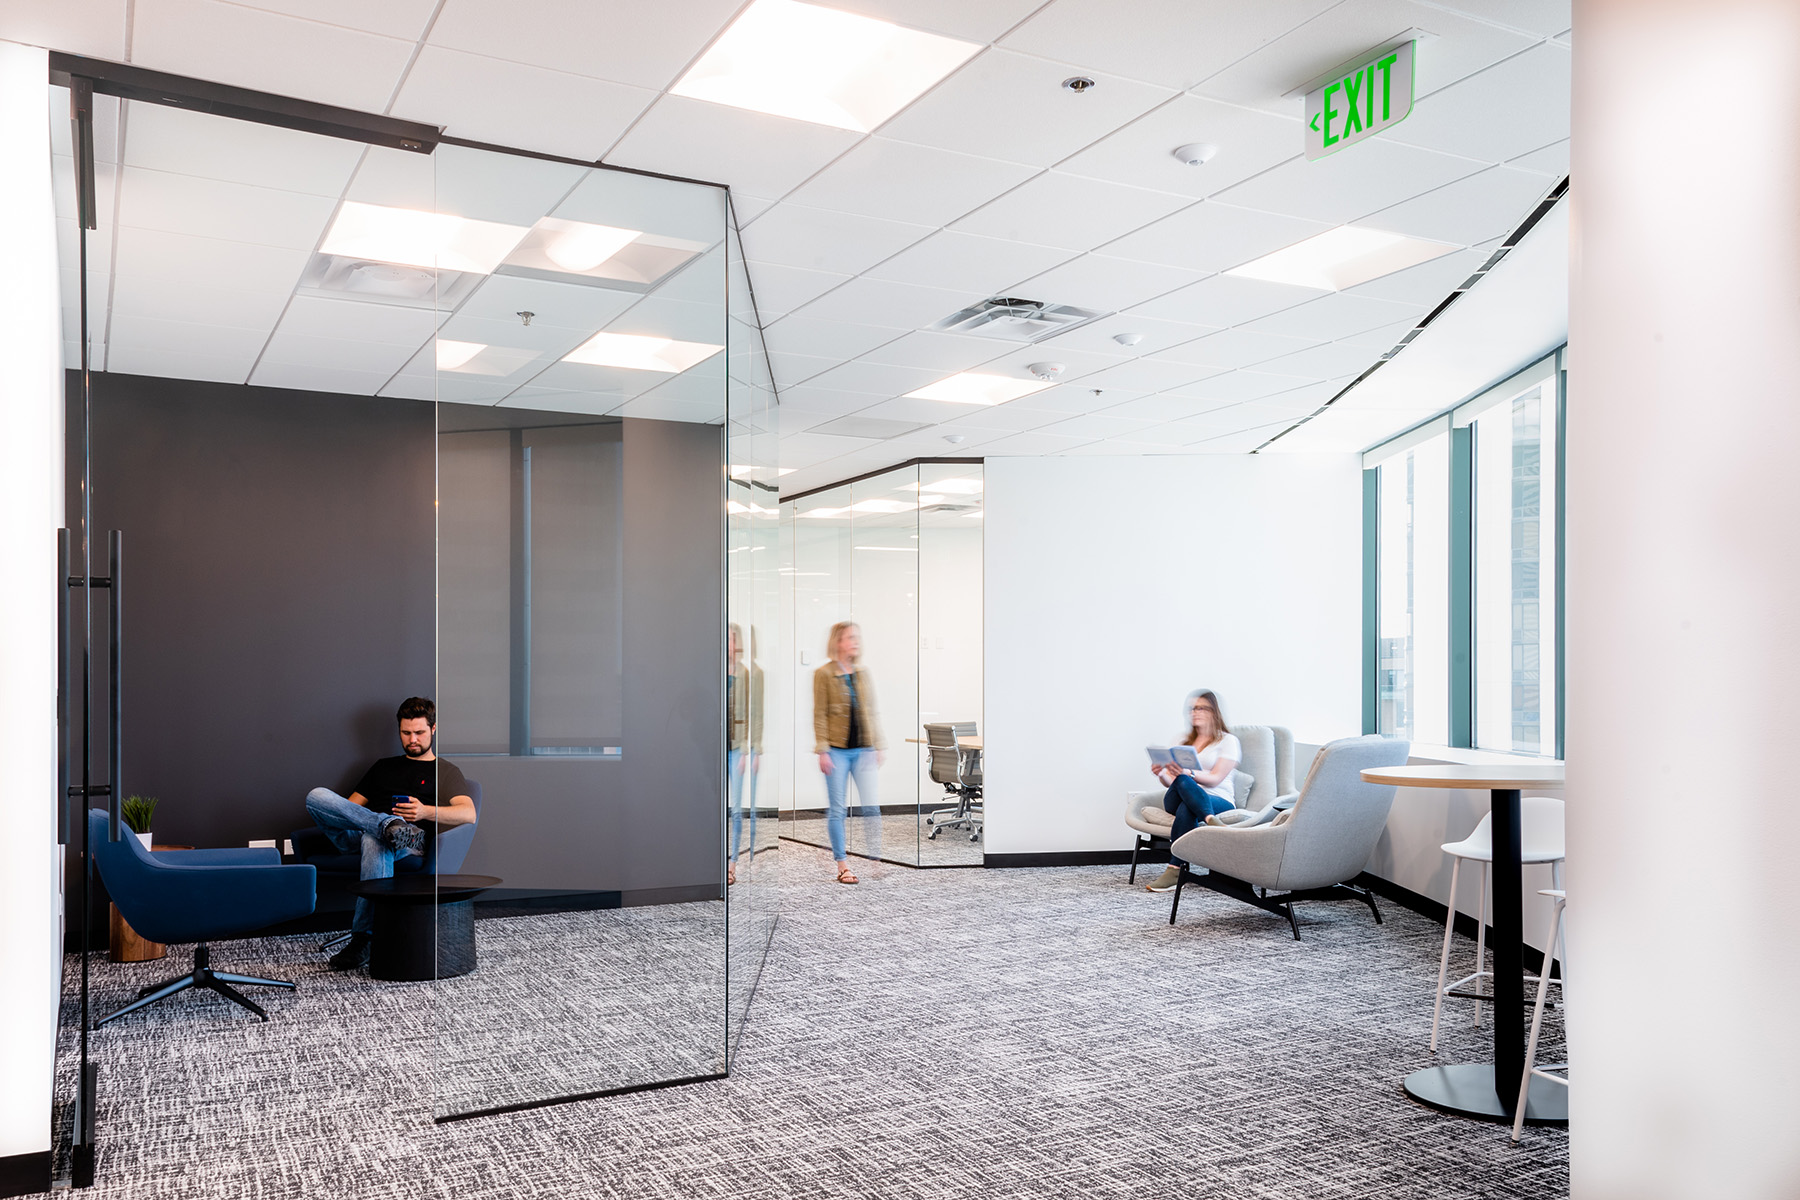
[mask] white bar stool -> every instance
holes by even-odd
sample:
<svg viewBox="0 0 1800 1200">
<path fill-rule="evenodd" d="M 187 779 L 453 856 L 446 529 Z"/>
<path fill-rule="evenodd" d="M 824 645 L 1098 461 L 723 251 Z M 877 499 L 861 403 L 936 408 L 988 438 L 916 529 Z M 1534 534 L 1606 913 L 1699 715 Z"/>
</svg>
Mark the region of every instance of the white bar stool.
<svg viewBox="0 0 1800 1200">
<path fill-rule="evenodd" d="M 1540 977 L 1524 1062 L 1524 1068 L 1511 1139 L 1516 1144 L 1520 1138 L 1525 1117 L 1525 1104 L 1531 1081 L 1534 1076 L 1567 1088 L 1568 1078 L 1550 1072 L 1567 1071 L 1568 1063 L 1551 1064 L 1541 1067 L 1535 1066 L 1535 1058 L 1550 979 L 1547 968 Z M 1559 944 L 1566 948 L 1563 920 L 1566 904 L 1566 896 L 1563 890 L 1547 889 L 1538 893 L 1553 899 L 1553 910 L 1547 937 L 1546 964 L 1554 961 Z"/>
<path fill-rule="evenodd" d="M 1442 850 L 1453 857 L 1453 870 L 1434 1008 L 1430 1047 L 1436 1052 L 1443 999 L 1455 990 L 1493 976 L 1486 968 L 1485 938 L 1492 854 L 1491 814 L 1483 816 L 1474 831 L 1463 841 L 1443 844 Z M 1521 798 L 1521 864 L 1550 864 L 1555 888 L 1562 887 L 1561 868 L 1564 858 L 1564 801 L 1552 797 L 1526 796 Z M 1457 885 L 1461 864 L 1465 859 L 1481 863 L 1482 877 L 1477 925 L 1478 932 L 1475 971 L 1446 985 L 1446 979 L 1456 912 Z M 1474 1026 L 1480 1026 L 1483 999 L 1475 999 Z"/>
</svg>

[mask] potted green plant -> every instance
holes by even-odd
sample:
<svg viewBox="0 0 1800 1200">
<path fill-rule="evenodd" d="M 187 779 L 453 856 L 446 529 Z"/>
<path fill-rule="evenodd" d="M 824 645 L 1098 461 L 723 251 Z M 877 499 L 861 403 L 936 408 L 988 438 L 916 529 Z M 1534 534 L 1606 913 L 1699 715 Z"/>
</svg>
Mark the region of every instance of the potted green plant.
<svg viewBox="0 0 1800 1200">
<path fill-rule="evenodd" d="M 158 803 L 158 798 L 132 795 L 123 802 L 121 810 L 124 822 L 134 833 L 147 852 L 152 848 L 151 822 Z"/>
</svg>

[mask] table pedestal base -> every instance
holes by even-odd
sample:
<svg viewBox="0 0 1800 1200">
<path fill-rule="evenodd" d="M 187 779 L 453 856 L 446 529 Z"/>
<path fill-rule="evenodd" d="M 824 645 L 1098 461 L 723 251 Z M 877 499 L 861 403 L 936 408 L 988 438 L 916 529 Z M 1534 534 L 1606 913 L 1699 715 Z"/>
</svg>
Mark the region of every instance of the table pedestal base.
<svg viewBox="0 0 1800 1200">
<path fill-rule="evenodd" d="M 477 966 L 472 900 L 467 898 L 434 903 L 429 895 L 422 898 L 395 899 L 379 898 L 374 901 L 368 970 L 373 978 L 394 981 L 418 981 L 456 977 L 472 972 Z"/>
<path fill-rule="evenodd" d="M 1459 1064 L 1427 1068 L 1413 1073 L 1404 1080 L 1405 1091 L 1414 1099 L 1434 1109 L 1477 1119 L 1510 1124 L 1514 1116 L 1502 1107 L 1496 1091 L 1494 1069 L 1491 1064 Z M 1567 1125 L 1567 1088 L 1534 1076 L 1527 1098 L 1525 1125 Z M 1517 1093 L 1515 1082 L 1509 1090 L 1514 1097 Z"/>
</svg>

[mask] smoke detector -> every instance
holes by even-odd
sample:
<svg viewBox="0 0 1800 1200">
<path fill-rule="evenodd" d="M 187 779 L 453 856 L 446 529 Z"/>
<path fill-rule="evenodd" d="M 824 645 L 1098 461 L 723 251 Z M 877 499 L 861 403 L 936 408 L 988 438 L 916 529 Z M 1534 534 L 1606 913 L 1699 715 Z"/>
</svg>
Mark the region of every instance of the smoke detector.
<svg viewBox="0 0 1800 1200">
<path fill-rule="evenodd" d="M 932 329 L 1021 342 L 1037 342 L 1078 327 L 1107 314 L 1098 311 L 1022 298 L 992 298 L 952 314 L 933 324 Z"/>
<path fill-rule="evenodd" d="M 1039 362 L 1028 365 L 1027 369 L 1033 376 L 1042 381 L 1047 382 L 1053 381 L 1066 370 L 1065 364 L 1057 362 Z"/>
<path fill-rule="evenodd" d="M 1115 334 L 1112 340 L 1123 346 L 1135 346 L 1143 340 L 1143 334 L 1134 332 Z"/>
<path fill-rule="evenodd" d="M 954 445 L 959 444 L 966 440 L 966 435 L 960 434 L 949 434 L 943 436 L 943 440 L 950 444 Z"/>
<path fill-rule="evenodd" d="M 1218 146 L 1208 143 L 1190 143 L 1174 148 L 1172 155 L 1187 166 L 1198 166 L 1207 162 L 1217 154 Z"/>
</svg>

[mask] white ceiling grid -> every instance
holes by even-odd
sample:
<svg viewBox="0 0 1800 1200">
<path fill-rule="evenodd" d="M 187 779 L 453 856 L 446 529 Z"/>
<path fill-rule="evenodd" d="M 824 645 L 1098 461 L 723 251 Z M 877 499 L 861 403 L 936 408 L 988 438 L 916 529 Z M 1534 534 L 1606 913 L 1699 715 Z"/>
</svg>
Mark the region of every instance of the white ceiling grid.
<svg viewBox="0 0 1800 1200">
<path fill-rule="evenodd" d="M 784 485 L 803 488 L 923 453 L 1243 452 L 1341 388 L 1470 273 L 1568 167 L 1569 0 L 1261 0 L 829 0 L 830 5 L 981 43 L 984 51 L 868 136 L 668 95 L 667 90 L 742 7 L 741 1 L 538 0 L 526 21 L 508 0 L 13 0 L 0 17 L 0 36 L 437 124 L 455 135 L 731 184 L 780 396 Z M 1299 84 L 1411 28 L 1421 31 L 1417 104 L 1403 124 L 1319 163 L 1301 160 Z M 1467 248 L 1335 296 L 1218 273 L 1332 225 L 1353 221 Z M 192 299 L 228 329 L 256 327 L 262 283 L 284 273 L 279 253 L 312 246 L 297 235 L 309 206 L 302 187 L 283 202 L 294 229 L 260 233 L 224 287 L 204 256 L 190 256 Z M 920 331 L 936 319 L 994 293 L 1079 305 L 1119 315 L 1032 347 Z M 924 378 L 978 367 L 1015 374 L 1043 359 L 1068 364 L 1057 386 L 989 412 L 896 400 Z M 155 221 L 165 238 L 191 234 L 155 217 L 207 198 L 160 154 L 140 164 L 131 130 L 119 222 Z M 831 418 L 854 414 L 942 424 L 883 441 L 812 432 Z M 147 243 L 120 262 L 115 311 L 136 305 L 129 259 L 156 252 Z M 1193 140 L 1221 147 L 1204 167 L 1183 166 L 1168 151 Z M 194 340 L 138 336 L 129 354 L 170 354 Z M 199 344 L 222 364 L 242 357 L 241 338 Z M 211 165 L 217 187 L 272 186 Z M 1057 86 L 1076 73 L 1099 83 L 1081 96 Z M 1142 333 L 1130 348 L 1111 341 L 1112 333 Z"/>
</svg>

